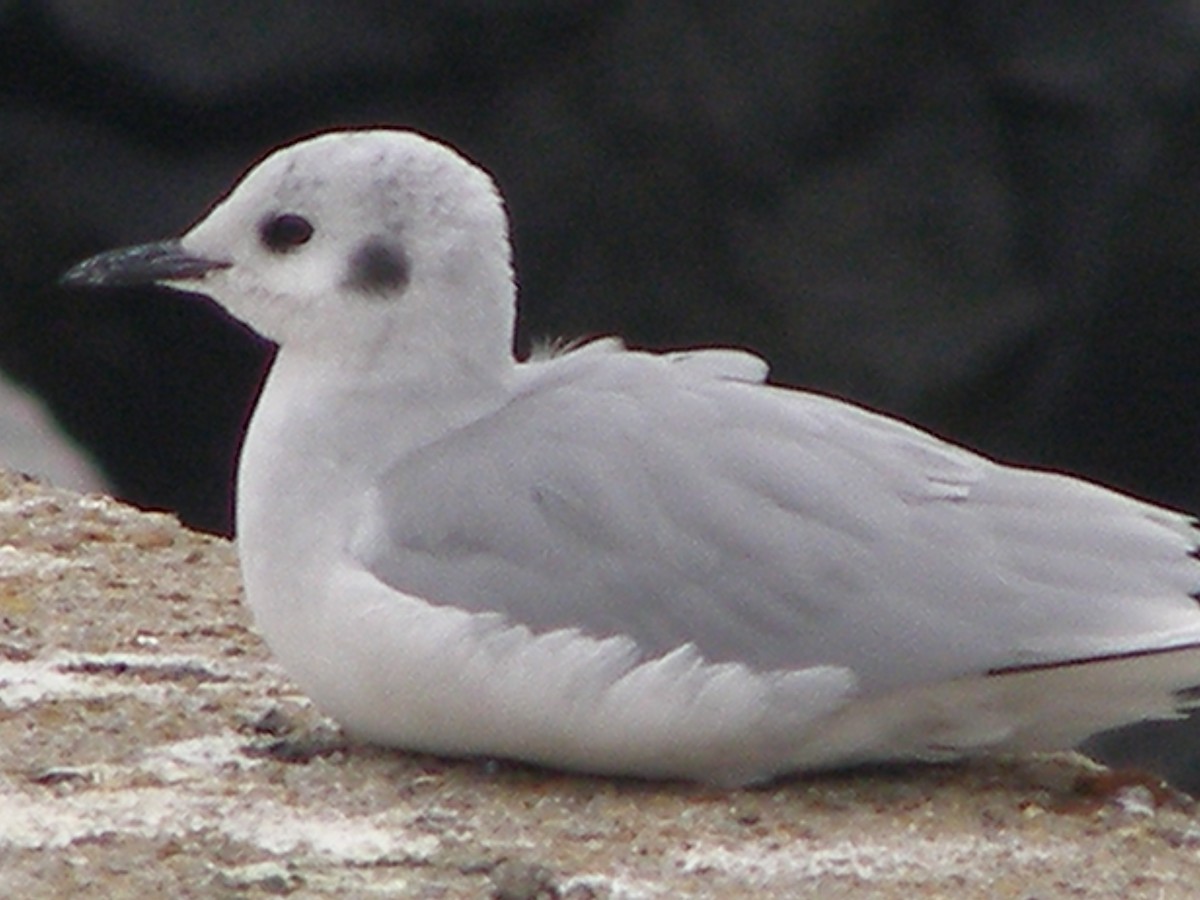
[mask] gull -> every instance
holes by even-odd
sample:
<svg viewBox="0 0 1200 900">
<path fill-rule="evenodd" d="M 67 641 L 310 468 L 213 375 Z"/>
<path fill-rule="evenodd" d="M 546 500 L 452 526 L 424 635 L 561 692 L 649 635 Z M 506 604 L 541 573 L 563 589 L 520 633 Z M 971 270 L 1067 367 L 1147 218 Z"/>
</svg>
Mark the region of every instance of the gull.
<svg viewBox="0 0 1200 900">
<path fill-rule="evenodd" d="M 506 211 L 491 177 L 449 147 L 408 130 L 381 128 L 324 132 L 271 152 L 181 238 L 107 252 L 75 266 L 62 280 L 73 286 L 153 283 L 206 296 L 280 347 L 243 441 L 237 488 L 237 543 L 248 605 L 270 648 L 297 683 L 353 737 L 414 751 L 522 760 L 560 769 L 740 786 L 795 772 L 881 761 L 929 760 L 1064 748 L 1119 724 L 1181 715 L 1200 685 L 1200 532 L 1191 518 L 1062 474 L 1005 466 L 891 418 L 818 394 L 768 385 L 765 362 L 736 348 L 641 353 L 610 337 L 517 360 L 512 349 L 516 302 Z"/>
</svg>

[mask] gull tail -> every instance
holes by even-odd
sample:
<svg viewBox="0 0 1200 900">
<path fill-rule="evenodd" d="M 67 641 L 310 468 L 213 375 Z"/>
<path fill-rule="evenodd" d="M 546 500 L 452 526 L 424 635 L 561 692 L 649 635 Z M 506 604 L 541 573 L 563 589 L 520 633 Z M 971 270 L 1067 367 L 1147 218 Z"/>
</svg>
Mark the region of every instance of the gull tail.
<svg viewBox="0 0 1200 900">
<path fill-rule="evenodd" d="M 996 669 L 985 674 L 903 689 L 854 701 L 834 713 L 814 728 L 814 736 L 797 749 L 796 766 L 814 768 L 860 763 L 905 760 L 944 761 L 968 756 L 1069 749 L 1095 734 L 1142 721 L 1179 718 L 1200 705 L 1200 642 L 1116 654 Z"/>
<path fill-rule="evenodd" d="M 999 695 L 1014 711 L 1029 710 L 1016 718 L 1013 737 L 1020 749 L 1073 746 L 1093 734 L 1142 721 L 1185 717 L 1190 710 L 1200 707 L 1200 641 L 1067 661 L 1007 667 L 989 672 L 985 679 L 999 690 Z"/>
</svg>

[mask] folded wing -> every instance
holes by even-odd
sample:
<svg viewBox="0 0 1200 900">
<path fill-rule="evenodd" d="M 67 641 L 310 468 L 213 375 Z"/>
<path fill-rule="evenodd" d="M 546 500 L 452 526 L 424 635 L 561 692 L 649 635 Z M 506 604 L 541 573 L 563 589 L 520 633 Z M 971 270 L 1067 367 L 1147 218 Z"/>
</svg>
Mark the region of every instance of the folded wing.
<svg viewBox="0 0 1200 900">
<path fill-rule="evenodd" d="M 1185 517 L 1068 477 L 1002 466 L 891 419 L 819 395 L 764 386 L 761 360 L 732 350 L 657 356 L 602 343 L 522 367 L 521 383 L 507 406 L 400 459 L 379 482 L 354 547 L 361 560 L 384 583 L 437 604 L 502 615 L 536 633 L 572 628 L 592 637 L 626 636 L 648 660 L 691 644 L 707 662 L 737 662 L 762 671 L 832 666 L 853 670 L 863 695 L 1020 667 L 1156 650 L 1200 642 L 1200 572 L 1195 525 Z"/>
</svg>

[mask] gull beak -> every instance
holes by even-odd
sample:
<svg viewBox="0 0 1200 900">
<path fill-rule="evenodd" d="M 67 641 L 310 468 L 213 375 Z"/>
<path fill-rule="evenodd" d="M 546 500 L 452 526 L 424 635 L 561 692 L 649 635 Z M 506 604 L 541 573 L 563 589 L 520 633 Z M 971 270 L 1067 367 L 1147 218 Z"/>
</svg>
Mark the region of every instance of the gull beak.
<svg viewBox="0 0 1200 900">
<path fill-rule="evenodd" d="M 77 264 L 60 277 L 59 284 L 70 287 L 133 286 L 161 282 L 176 282 L 202 279 L 210 271 L 229 268 L 231 263 L 227 261 L 202 258 L 187 252 L 178 239 L 164 241 L 117 249 L 105 252 Z"/>
</svg>

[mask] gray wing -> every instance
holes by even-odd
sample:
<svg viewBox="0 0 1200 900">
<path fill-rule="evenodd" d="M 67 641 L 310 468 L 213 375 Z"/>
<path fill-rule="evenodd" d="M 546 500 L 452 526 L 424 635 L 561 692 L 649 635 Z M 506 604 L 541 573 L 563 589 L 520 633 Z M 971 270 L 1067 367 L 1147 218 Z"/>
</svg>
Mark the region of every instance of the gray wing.
<svg viewBox="0 0 1200 900">
<path fill-rule="evenodd" d="M 1200 615 L 1190 594 L 1200 589 L 1195 530 L 1186 518 L 1073 479 L 1001 466 L 891 419 L 822 396 L 764 386 L 765 365 L 747 354 L 718 350 L 661 356 L 593 346 L 525 367 L 523 386 L 505 407 L 398 461 L 375 488 L 372 513 L 353 544 L 361 560 L 384 583 L 433 603 L 501 614 L 538 632 L 571 627 L 593 636 L 628 635 L 649 658 L 691 642 L 711 662 L 739 661 L 763 670 L 832 665 L 851 667 L 866 690 L 1031 664 L 1132 652 L 1200 640 Z"/>
</svg>

